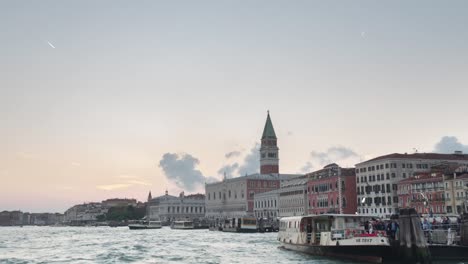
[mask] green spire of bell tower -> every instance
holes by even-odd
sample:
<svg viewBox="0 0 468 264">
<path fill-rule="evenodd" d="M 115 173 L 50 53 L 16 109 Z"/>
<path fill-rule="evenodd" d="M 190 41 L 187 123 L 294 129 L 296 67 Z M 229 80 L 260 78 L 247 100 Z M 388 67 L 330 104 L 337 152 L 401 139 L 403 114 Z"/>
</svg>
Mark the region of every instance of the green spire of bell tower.
<svg viewBox="0 0 468 264">
<path fill-rule="evenodd" d="M 262 139 L 269 138 L 275 139 L 277 138 L 273 127 L 269 113 L 269 111 L 267 111 L 267 118 L 264 129 L 262 137 Z"/>
</svg>

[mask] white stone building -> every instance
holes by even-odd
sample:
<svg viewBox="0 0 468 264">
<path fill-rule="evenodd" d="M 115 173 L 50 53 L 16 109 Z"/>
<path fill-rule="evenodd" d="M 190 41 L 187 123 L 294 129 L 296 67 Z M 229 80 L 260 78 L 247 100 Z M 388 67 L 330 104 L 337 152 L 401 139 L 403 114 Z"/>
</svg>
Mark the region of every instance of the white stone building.
<svg viewBox="0 0 468 264">
<path fill-rule="evenodd" d="M 306 176 L 302 176 L 294 179 L 283 181 L 281 183 L 279 191 L 279 216 L 281 217 L 306 215 L 308 212 L 307 187 L 308 178 Z"/>
<path fill-rule="evenodd" d="M 279 189 L 274 190 L 257 194 L 254 197 L 254 216 L 257 218 L 266 218 L 273 219 L 279 216 Z"/>
<path fill-rule="evenodd" d="M 374 215 L 381 217 L 389 217 L 398 210 L 398 206 L 397 183 L 401 180 L 412 176 L 419 173 L 429 172 L 432 166 L 439 165 L 445 162 L 454 162 L 462 164 L 468 164 L 468 155 L 457 152 L 458 153 L 452 154 L 422 153 L 406 154 L 398 154 L 398 153 L 382 156 L 360 163 L 356 165 L 356 181 L 357 191 L 358 213 Z"/>
<path fill-rule="evenodd" d="M 148 201 L 147 208 L 148 216 L 150 220 L 159 220 L 163 222 L 170 222 L 176 220 L 184 220 L 188 219 L 193 220 L 199 220 L 205 217 L 205 196 L 202 194 L 184 195 L 184 192 L 180 193 L 179 197 L 169 195 L 167 191 L 166 191 L 165 195 L 154 198 L 152 198 Z"/>
<path fill-rule="evenodd" d="M 255 195 L 277 189 L 279 188 L 280 180 L 280 176 L 277 174 L 253 174 L 249 175 L 230 179 L 225 179 L 220 182 L 208 184 L 205 185 L 206 198 L 206 217 L 213 220 L 250 216 L 254 216 L 254 199 Z"/>
</svg>

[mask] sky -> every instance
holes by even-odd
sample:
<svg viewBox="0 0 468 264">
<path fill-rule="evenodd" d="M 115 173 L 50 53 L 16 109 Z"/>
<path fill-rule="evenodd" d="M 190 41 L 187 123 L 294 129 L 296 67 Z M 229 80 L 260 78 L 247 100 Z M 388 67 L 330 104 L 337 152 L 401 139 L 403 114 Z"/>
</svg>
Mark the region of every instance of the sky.
<svg viewBox="0 0 468 264">
<path fill-rule="evenodd" d="M 144 201 L 151 189 L 153 196 L 162 195 L 166 189 L 172 194 L 204 192 L 203 184 L 226 176 L 233 177 L 258 171 L 258 146 L 268 109 L 278 138 L 281 173 L 302 173 L 319 169 L 331 161 L 346 167 L 372 157 L 392 153 L 468 151 L 468 129 L 466 101 L 468 97 L 468 2 L 462 1 L 203 1 L 15 1 L 2 0 L 0 7 L 0 210 L 19 209 L 32 212 L 62 212 L 75 204 L 117 197 L 129 197 Z"/>
</svg>

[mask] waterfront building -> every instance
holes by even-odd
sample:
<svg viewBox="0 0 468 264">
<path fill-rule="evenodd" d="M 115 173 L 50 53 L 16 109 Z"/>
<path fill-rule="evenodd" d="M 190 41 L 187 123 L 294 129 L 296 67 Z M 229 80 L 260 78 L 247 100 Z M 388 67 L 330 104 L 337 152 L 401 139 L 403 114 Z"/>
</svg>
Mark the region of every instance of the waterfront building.
<svg viewBox="0 0 468 264">
<path fill-rule="evenodd" d="M 281 188 L 279 183 L 283 180 L 299 176 L 291 174 L 279 174 L 279 149 L 277 145 L 277 139 L 269 113 L 268 113 L 261 139 L 260 156 L 260 173 L 256 173 L 234 178 L 224 178 L 221 182 L 210 183 L 205 185 L 206 201 L 206 216 L 213 220 L 217 219 L 236 218 L 248 216 L 254 216 L 254 211 L 255 195 Z"/>
<path fill-rule="evenodd" d="M 279 217 L 295 216 L 299 216 L 307 214 L 308 209 L 307 194 L 307 180 L 306 176 L 302 175 L 293 179 L 285 180 L 280 183 L 279 196 Z"/>
<path fill-rule="evenodd" d="M 72 206 L 72 207 L 65 211 L 64 215 L 64 222 L 71 224 L 82 224 L 94 222 L 96 221 L 98 216 L 103 215 L 107 213 L 109 208 L 99 203 L 93 202 L 95 203 L 86 203 Z"/>
<path fill-rule="evenodd" d="M 273 219 L 279 217 L 279 189 L 275 189 L 275 190 L 259 193 L 254 196 L 254 216 L 257 218 L 264 218 Z"/>
<path fill-rule="evenodd" d="M 220 182 L 208 184 L 205 185 L 206 195 L 206 216 L 211 219 L 216 219 L 235 218 L 249 216 L 254 216 L 254 198 L 256 194 L 258 194 L 271 191 L 279 188 L 280 182 L 280 176 L 277 174 L 253 174 L 249 175 L 230 179 L 225 179 Z"/>
<path fill-rule="evenodd" d="M 446 213 L 451 214 L 463 214 L 463 206 L 466 212 L 468 212 L 468 166 L 461 166 L 452 173 L 444 176 L 444 183 L 445 207 Z"/>
<path fill-rule="evenodd" d="M 201 194 L 194 194 L 185 196 L 184 192 L 181 192 L 178 197 L 170 195 L 166 190 L 165 195 L 153 198 L 149 194 L 147 206 L 148 216 L 149 220 L 158 220 L 164 222 L 170 222 L 178 220 L 198 220 L 205 217 L 205 195 Z"/>
<path fill-rule="evenodd" d="M 308 180 L 307 184 L 308 198 L 308 214 L 314 214 L 335 213 L 354 214 L 357 212 L 356 189 L 356 176 L 354 168 L 342 168 L 334 163 L 324 167 L 323 169 L 306 174 Z"/>
<path fill-rule="evenodd" d="M 64 215 L 57 213 L 24 213 L 20 211 L 4 211 L 0 213 L 0 226 L 11 226 L 34 225 L 52 225 L 59 224 L 63 223 L 64 219 L 63 220 Z"/>
<path fill-rule="evenodd" d="M 462 164 L 468 164 L 468 155 L 459 152 L 452 154 L 424 153 L 404 154 L 396 153 L 378 157 L 358 164 L 356 166 L 357 200 L 358 206 L 358 213 L 374 215 L 388 218 L 392 214 L 397 212 L 399 203 L 397 189 L 398 182 L 418 174 L 430 172 L 431 167 L 447 162 L 454 162 Z M 387 201 L 383 203 L 384 198 Z"/>
<path fill-rule="evenodd" d="M 20 211 L 4 211 L 0 212 L 0 226 L 11 226 L 22 225 L 23 223 L 23 213 Z"/>
<path fill-rule="evenodd" d="M 439 172 L 430 172 L 428 173 L 421 173 L 409 178 L 401 180 L 397 185 L 398 203 L 398 208 L 415 208 L 416 211 L 421 214 L 445 214 L 444 188 L 443 177 L 443 173 Z M 381 200 L 384 204 L 387 201 Z"/>
<path fill-rule="evenodd" d="M 120 198 L 111 198 L 113 199 L 109 199 L 102 201 L 102 206 L 110 208 L 111 207 L 123 207 L 130 206 L 137 207 L 137 201 L 136 199 Z"/>
</svg>

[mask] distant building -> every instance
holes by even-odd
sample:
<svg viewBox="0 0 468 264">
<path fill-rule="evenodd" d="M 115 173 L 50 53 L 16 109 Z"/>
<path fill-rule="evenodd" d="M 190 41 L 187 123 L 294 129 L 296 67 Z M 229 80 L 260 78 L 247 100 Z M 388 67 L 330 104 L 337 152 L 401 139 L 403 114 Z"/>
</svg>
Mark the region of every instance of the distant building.
<svg viewBox="0 0 468 264">
<path fill-rule="evenodd" d="M 323 169 L 313 172 L 307 174 L 308 206 L 308 213 L 313 214 L 336 213 L 353 214 L 357 212 L 356 189 L 356 177 L 354 168 L 342 168 L 334 163 L 324 167 Z"/>
<path fill-rule="evenodd" d="M 256 194 L 254 197 L 254 216 L 257 218 L 267 218 L 271 219 L 279 217 L 279 189 L 277 189 L 270 191 Z"/>
<path fill-rule="evenodd" d="M 221 219 L 242 217 L 255 215 L 254 210 L 255 196 L 259 194 L 279 189 L 281 180 L 297 177 L 299 175 L 279 174 L 279 150 L 277 146 L 277 138 L 271 120 L 269 113 L 268 113 L 261 140 L 260 155 L 260 173 L 252 174 L 234 178 L 224 179 L 220 182 L 205 184 L 206 202 L 206 216 L 211 219 Z"/>
<path fill-rule="evenodd" d="M 0 226 L 11 226 L 34 225 L 50 225 L 61 224 L 63 221 L 63 214 L 55 213 L 24 213 L 20 211 L 4 211 L 0 213 Z"/>
<path fill-rule="evenodd" d="M 306 215 L 308 211 L 307 196 L 307 179 L 304 175 L 293 179 L 286 180 L 282 181 L 280 186 L 279 193 L 279 216 L 281 217 Z"/>
<path fill-rule="evenodd" d="M 98 216 L 106 214 L 109 208 L 108 206 L 104 206 L 100 203 L 86 203 L 82 204 L 76 205 L 72 207 L 65 211 L 64 215 L 64 222 L 71 224 L 75 224 L 87 223 L 96 221 Z"/>
<path fill-rule="evenodd" d="M 4 211 L 0 212 L 0 226 L 13 226 L 22 225 L 23 221 L 23 213 L 20 211 Z"/>
<path fill-rule="evenodd" d="M 183 220 L 188 219 L 192 220 L 204 218 L 205 214 L 205 195 L 201 194 L 194 194 L 185 196 L 184 192 L 181 192 L 178 197 L 169 195 L 167 191 L 166 191 L 165 195 L 153 198 L 149 195 L 149 199 L 147 207 L 148 213 L 148 218 L 151 220 L 159 220 L 164 222 L 168 222 L 176 220 Z"/>
<path fill-rule="evenodd" d="M 423 214 L 444 214 L 445 210 L 444 191 L 443 174 L 439 172 L 431 172 L 427 173 L 421 173 L 409 178 L 401 180 L 397 185 L 398 187 L 398 208 L 415 208 L 418 213 Z M 381 201 L 384 203 L 387 201 Z"/>
<path fill-rule="evenodd" d="M 452 173 L 444 176 L 444 185 L 445 203 L 445 207 L 446 213 L 451 214 L 463 214 L 463 207 L 465 207 L 465 212 L 468 212 L 468 166 L 461 166 Z"/>
<path fill-rule="evenodd" d="M 279 175 L 271 175 L 254 174 L 250 175 L 228 179 L 219 182 L 205 185 L 206 197 L 206 216 L 211 219 L 219 219 L 241 217 L 254 215 L 254 198 L 256 194 L 258 194 L 274 190 L 279 188 L 280 180 Z"/>
<path fill-rule="evenodd" d="M 261 140 L 260 156 L 260 174 L 279 174 L 279 149 L 277 146 L 277 139 L 271 120 L 270 116 L 268 111 L 267 118 Z"/>
<path fill-rule="evenodd" d="M 398 154 L 398 153 L 382 156 L 360 163 L 356 165 L 356 173 L 358 213 L 375 215 L 381 217 L 389 217 L 398 211 L 399 205 L 397 186 L 398 182 L 418 174 L 430 172 L 431 168 L 445 162 L 454 162 L 462 164 L 468 164 L 468 155 L 459 152 L 452 154 L 424 153 L 404 154 Z M 384 198 L 387 201 L 383 203 Z"/>
<path fill-rule="evenodd" d="M 113 199 L 108 199 L 101 202 L 103 203 L 101 203 L 103 207 L 109 207 L 107 208 L 114 207 L 124 207 L 131 206 L 136 207 L 137 205 L 137 201 L 136 199 L 120 198 L 111 198 Z"/>
</svg>

